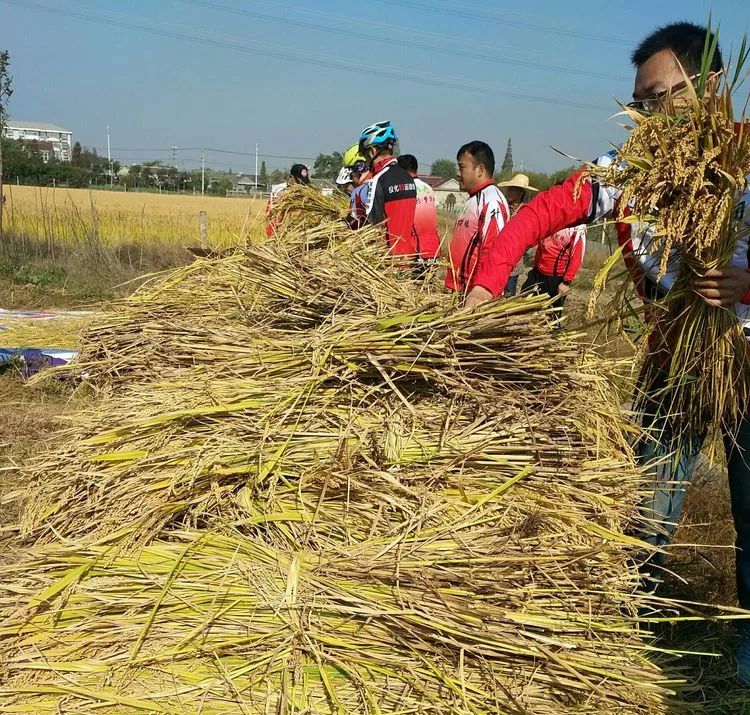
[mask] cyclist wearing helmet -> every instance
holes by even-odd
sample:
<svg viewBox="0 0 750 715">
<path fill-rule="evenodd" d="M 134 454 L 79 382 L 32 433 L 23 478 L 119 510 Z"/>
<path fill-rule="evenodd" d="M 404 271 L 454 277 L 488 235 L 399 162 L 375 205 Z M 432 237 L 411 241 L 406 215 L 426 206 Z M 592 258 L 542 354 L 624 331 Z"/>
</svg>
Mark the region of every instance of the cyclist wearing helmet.
<svg viewBox="0 0 750 715">
<path fill-rule="evenodd" d="M 360 228 L 365 222 L 366 216 L 367 194 L 372 176 L 369 170 L 368 162 L 359 152 L 359 144 L 354 144 L 344 153 L 344 167 L 349 169 L 354 187 L 350 197 L 350 214 L 347 221 L 352 228 Z"/>
<path fill-rule="evenodd" d="M 397 139 L 395 129 L 389 121 L 382 121 L 365 128 L 360 136 L 359 151 L 368 159 L 373 175 L 368 192 L 366 210 L 366 219 L 368 223 L 375 224 L 385 223 L 386 241 L 392 255 L 413 256 L 415 260 L 434 257 L 422 253 L 419 238 L 414 229 L 414 222 L 417 192 L 414 180 L 408 172 L 399 166 L 393 154 L 393 150 Z"/>
<path fill-rule="evenodd" d="M 351 170 L 345 166 L 341 168 L 335 182 L 340 191 L 349 197 L 350 197 L 354 188 L 354 184 L 352 179 Z"/>
</svg>

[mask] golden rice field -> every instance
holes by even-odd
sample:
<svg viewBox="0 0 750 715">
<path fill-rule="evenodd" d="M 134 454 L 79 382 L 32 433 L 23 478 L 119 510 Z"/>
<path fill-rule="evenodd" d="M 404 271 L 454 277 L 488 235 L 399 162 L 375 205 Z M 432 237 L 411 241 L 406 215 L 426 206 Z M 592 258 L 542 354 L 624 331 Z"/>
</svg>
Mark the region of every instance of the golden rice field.
<svg viewBox="0 0 750 715">
<path fill-rule="evenodd" d="M 90 191 L 85 189 L 52 188 L 6 185 L 5 226 L 14 240 L 37 240 L 52 245 L 98 242 L 110 247 L 126 244 L 147 245 L 158 241 L 188 246 L 200 244 L 199 213 L 204 210 L 207 214 L 208 242 L 212 247 L 221 248 L 263 236 L 265 201 L 254 199 L 214 197 L 195 195 L 173 195 L 131 192 Z"/>
</svg>

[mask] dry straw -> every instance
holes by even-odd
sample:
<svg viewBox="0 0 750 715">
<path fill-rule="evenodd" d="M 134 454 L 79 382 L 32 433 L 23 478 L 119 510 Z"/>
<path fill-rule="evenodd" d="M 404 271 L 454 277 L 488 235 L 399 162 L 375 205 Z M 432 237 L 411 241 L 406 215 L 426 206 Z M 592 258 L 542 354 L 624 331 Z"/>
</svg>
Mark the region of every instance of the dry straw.
<svg viewBox="0 0 750 715">
<path fill-rule="evenodd" d="M 450 714 L 667 713 L 672 682 L 650 661 L 648 635 L 637 623 L 639 577 L 632 558 L 642 546 L 623 534 L 636 515 L 644 487 L 604 364 L 570 336 L 551 332 L 540 298 L 521 298 L 485 305 L 473 313 L 457 310 L 436 286 L 415 283 L 393 266 L 376 228 L 354 233 L 338 221 L 303 230 L 285 229 L 265 245 L 162 275 L 98 320 L 85 335 L 82 362 L 63 373 L 99 389 L 101 398 L 75 416 L 70 427 L 31 467 L 20 538 L 27 556 L 6 572 L 0 592 L 2 657 L 0 712 L 29 713 L 415 713 Z"/>
<path fill-rule="evenodd" d="M 317 228 L 322 223 L 344 219 L 349 211 L 349 202 L 344 194 L 337 191 L 331 196 L 327 196 L 315 187 L 306 186 L 301 184 L 290 184 L 285 190 L 271 200 L 269 211 L 268 220 L 281 232 L 297 231 Z"/>
</svg>

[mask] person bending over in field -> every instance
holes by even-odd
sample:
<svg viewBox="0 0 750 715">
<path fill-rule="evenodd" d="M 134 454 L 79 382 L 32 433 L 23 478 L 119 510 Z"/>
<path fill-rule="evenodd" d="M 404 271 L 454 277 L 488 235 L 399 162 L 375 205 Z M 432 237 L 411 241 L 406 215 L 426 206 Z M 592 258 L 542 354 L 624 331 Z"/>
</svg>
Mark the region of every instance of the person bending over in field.
<svg viewBox="0 0 750 715">
<path fill-rule="evenodd" d="M 526 250 L 551 234 L 569 227 L 597 222 L 609 217 L 622 218 L 619 206 L 620 192 L 578 171 L 561 185 L 542 193 L 522 208 L 499 235 L 493 235 L 482 254 L 476 271 L 472 274 L 466 304 L 470 307 L 501 294 L 512 269 Z M 640 537 L 658 546 L 665 545 L 679 517 L 684 496 L 684 486 L 691 478 L 701 446 L 698 442 L 674 458 L 674 436 L 680 433 L 679 417 L 668 414 L 669 395 L 658 384 L 650 387 L 642 422 L 651 435 L 637 445 L 639 459 L 653 469 L 654 491 L 643 512 L 662 523 L 663 529 L 643 528 Z M 636 71 L 633 101 L 648 111 L 667 111 L 675 102 L 665 103 L 666 96 L 676 97 L 686 88 L 685 73 L 692 82 L 699 76 L 708 32 L 706 28 L 683 22 L 666 26 L 649 35 L 634 51 L 631 58 Z M 724 436 L 732 510 L 736 532 L 736 572 L 739 603 L 745 609 L 750 609 L 750 415 L 740 422 L 735 433 Z M 711 306 L 735 311 L 746 333 L 750 332 L 750 283 L 747 231 L 750 227 L 750 193 L 746 185 L 735 215 L 745 224 L 730 265 L 710 271 L 705 277 L 696 279 L 694 289 Z M 660 276 L 660 258 L 657 252 L 648 252 L 654 229 L 620 221 L 617 226 L 618 239 L 636 287 L 644 301 L 664 296 L 671 289 L 675 274 L 672 270 Z M 750 687 L 750 621 L 736 621 L 738 678 L 745 685 Z M 716 74 L 724 69 L 718 45 L 710 69 Z M 616 153 L 610 152 L 596 160 L 599 165 L 612 165 Z"/>
</svg>

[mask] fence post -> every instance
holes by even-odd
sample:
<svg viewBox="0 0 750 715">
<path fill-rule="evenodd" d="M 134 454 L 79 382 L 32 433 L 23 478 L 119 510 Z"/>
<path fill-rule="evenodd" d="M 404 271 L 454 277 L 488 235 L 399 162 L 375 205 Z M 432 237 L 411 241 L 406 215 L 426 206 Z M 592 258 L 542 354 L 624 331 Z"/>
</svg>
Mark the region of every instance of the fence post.
<svg viewBox="0 0 750 715">
<path fill-rule="evenodd" d="M 209 248 L 208 247 L 207 232 L 207 215 L 206 211 L 200 211 L 199 217 L 200 227 L 200 239 L 201 247 L 205 249 Z"/>
</svg>

